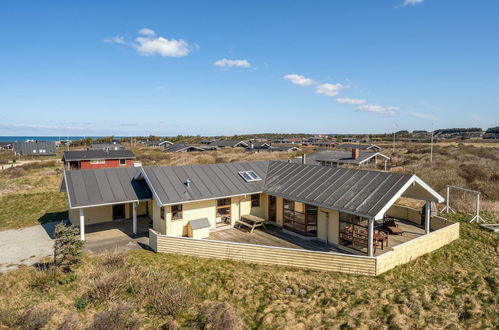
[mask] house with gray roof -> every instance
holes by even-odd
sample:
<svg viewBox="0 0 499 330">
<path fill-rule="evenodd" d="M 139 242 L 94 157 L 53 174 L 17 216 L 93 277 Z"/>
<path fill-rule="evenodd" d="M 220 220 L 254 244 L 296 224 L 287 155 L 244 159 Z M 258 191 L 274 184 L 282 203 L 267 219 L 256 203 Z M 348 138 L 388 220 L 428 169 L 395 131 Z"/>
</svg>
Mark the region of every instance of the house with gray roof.
<svg viewBox="0 0 499 330">
<path fill-rule="evenodd" d="M 238 147 L 245 148 L 249 146 L 247 142 L 246 141 L 236 140 L 215 140 L 217 141 L 213 141 L 208 144 L 209 147 L 222 148 L 236 148 Z"/>
<path fill-rule="evenodd" d="M 66 169 L 93 169 L 100 168 L 123 167 L 133 166 L 133 161 L 137 158 L 132 151 L 126 149 L 112 150 L 104 150 L 100 149 L 94 150 L 90 150 L 67 151 L 63 152 L 62 160 Z"/>
<path fill-rule="evenodd" d="M 118 150 L 125 149 L 125 148 L 121 143 L 114 141 L 112 142 L 100 142 L 92 143 L 90 147 L 87 149 L 92 150 Z"/>
<path fill-rule="evenodd" d="M 347 150 L 358 149 L 362 151 L 369 151 L 378 152 L 382 149 L 378 146 L 373 144 L 360 144 L 348 143 L 344 143 L 336 146 L 337 149 L 342 149 Z"/>
<path fill-rule="evenodd" d="M 357 149 L 352 149 L 351 151 L 343 150 L 318 150 L 307 156 L 306 157 L 306 163 L 314 165 L 319 165 L 333 167 L 337 167 L 347 165 L 369 167 L 376 167 L 381 160 L 384 164 L 384 168 L 386 171 L 387 161 L 391 159 L 387 156 L 377 152 L 365 151 L 361 151 Z M 302 157 L 298 157 L 292 161 L 298 163 L 302 162 Z"/>
<path fill-rule="evenodd" d="M 29 141 L 25 142 L 14 142 L 12 147 L 16 155 L 29 155 L 50 156 L 54 156 L 57 154 L 55 142 L 39 141 Z"/>
<path fill-rule="evenodd" d="M 164 147 L 164 151 L 167 152 L 193 152 L 206 151 L 206 149 L 202 147 L 198 147 L 186 144 L 180 143 L 176 143 L 178 144 L 165 145 Z"/>
<path fill-rule="evenodd" d="M 239 162 L 176 166 L 154 166 L 64 171 L 61 190 L 67 192 L 70 221 L 81 228 L 81 238 L 85 239 L 85 227 L 118 219 L 126 219 L 136 234 L 138 218 L 145 217 L 151 221 L 151 230 L 158 236 L 183 238 L 190 233 L 197 223 L 208 224 L 207 237 L 221 230 L 237 230 L 229 235 L 216 237 L 249 237 L 234 228 L 240 225 L 252 226 L 248 223 L 266 223 L 280 239 L 289 239 L 300 247 L 320 246 L 323 251 L 341 251 L 354 255 L 373 256 L 389 246 L 381 232 L 386 219 L 397 221 L 413 234 L 391 237 L 389 242 L 393 246 L 415 238 L 430 234 L 436 223 L 432 225 L 429 211 L 422 216 L 417 210 L 409 212 L 395 204 L 401 197 L 423 201 L 428 205 L 433 202 L 442 203 L 444 198 L 415 175 L 313 165 L 280 161 Z M 380 241 L 387 243 L 375 250 Z M 266 241 L 275 242 L 275 237 Z"/>
</svg>

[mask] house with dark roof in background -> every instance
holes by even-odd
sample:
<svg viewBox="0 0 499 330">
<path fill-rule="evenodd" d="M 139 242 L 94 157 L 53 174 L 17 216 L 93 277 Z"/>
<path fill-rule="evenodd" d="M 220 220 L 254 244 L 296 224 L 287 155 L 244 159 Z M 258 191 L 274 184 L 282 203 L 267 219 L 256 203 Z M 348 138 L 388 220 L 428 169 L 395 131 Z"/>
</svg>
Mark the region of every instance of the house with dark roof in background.
<svg viewBox="0 0 499 330">
<path fill-rule="evenodd" d="M 28 141 L 24 142 L 14 142 L 12 147 L 16 155 L 29 155 L 50 156 L 54 156 L 57 154 L 55 142 L 39 141 Z"/>
<path fill-rule="evenodd" d="M 382 149 L 378 146 L 373 144 L 347 144 L 343 143 L 345 144 L 340 144 L 336 146 L 336 149 L 342 149 L 347 150 L 358 149 L 362 151 L 367 151 L 378 152 Z"/>
<path fill-rule="evenodd" d="M 164 151 L 167 152 L 195 152 L 206 151 L 207 149 L 202 147 L 198 147 L 186 144 L 180 143 L 176 143 L 178 144 L 165 145 L 164 147 Z"/>
<path fill-rule="evenodd" d="M 431 243 L 434 232 L 448 225 L 443 220 L 431 217 L 431 202 L 442 203 L 445 199 L 415 175 L 319 166 L 278 161 L 254 161 L 197 165 L 79 170 L 64 170 L 61 188 L 68 195 L 69 217 L 72 224 L 80 227 L 81 238 L 85 240 L 85 227 L 121 219 L 130 223 L 131 232 L 137 233 L 141 219 L 145 219 L 146 228 L 150 228 L 150 244 L 155 250 L 164 249 L 184 254 L 198 255 L 206 248 L 220 245 L 224 251 L 232 247 L 242 252 L 249 242 L 251 246 L 268 245 L 297 251 L 308 250 L 333 256 L 376 257 L 383 256 L 413 241 L 422 244 L 419 251 L 432 251 L 439 243 Z M 395 204 L 401 197 L 422 201 L 428 211 L 424 213 Z M 184 241 L 201 222 L 206 229 L 195 241 Z M 392 265 L 408 261 L 405 253 L 406 259 L 388 259 Z M 187 244 L 196 244 L 196 250 L 190 251 Z M 250 233 L 234 227 L 251 228 Z M 254 232 L 256 224 L 264 226 Z M 448 238 L 455 239 L 454 230 Z M 284 253 L 279 249 L 274 253 Z M 208 251 L 203 256 L 211 256 Z M 268 259 L 274 250 L 270 250 Z"/>
<path fill-rule="evenodd" d="M 353 149 L 349 150 L 318 150 L 305 157 L 308 164 L 336 167 L 346 165 L 361 166 L 365 167 L 369 166 L 375 168 L 381 160 L 383 162 L 385 171 L 387 166 L 387 161 L 391 159 L 387 156 L 378 152 L 364 151 L 357 149 Z M 293 160 L 295 162 L 301 162 L 302 158 L 300 157 Z"/>
<path fill-rule="evenodd" d="M 132 151 L 125 149 L 120 150 L 92 150 L 70 151 L 64 151 L 63 153 L 62 160 L 64 164 L 64 168 L 69 170 L 78 169 L 94 169 L 101 168 L 124 167 L 129 167 L 134 165 L 134 161 L 136 157 Z"/>
<path fill-rule="evenodd" d="M 239 148 L 244 148 L 248 147 L 248 143 L 246 141 L 236 140 L 215 140 L 217 141 L 213 141 L 208 144 L 209 147 L 222 148 L 236 148 L 241 147 Z"/>
<path fill-rule="evenodd" d="M 115 141 L 107 143 L 108 142 L 100 142 L 92 143 L 90 147 L 87 149 L 92 150 L 121 150 L 126 148 L 120 143 Z"/>
</svg>

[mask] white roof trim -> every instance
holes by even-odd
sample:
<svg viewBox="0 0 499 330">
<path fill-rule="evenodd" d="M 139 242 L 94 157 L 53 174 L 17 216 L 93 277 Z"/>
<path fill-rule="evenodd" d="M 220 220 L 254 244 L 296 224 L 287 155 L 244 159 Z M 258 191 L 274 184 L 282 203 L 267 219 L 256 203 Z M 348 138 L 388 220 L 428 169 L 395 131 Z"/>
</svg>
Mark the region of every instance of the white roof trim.
<svg viewBox="0 0 499 330">
<path fill-rule="evenodd" d="M 375 220 L 379 220 L 383 218 L 385 214 L 388 210 L 402 195 L 415 181 L 422 186 L 426 190 L 436 198 L 440 203 L 444 201 L 444 198 L 415 175 L 412 176 L 397 193 L 396 193 L 374 217 Z"/>
<path fill-rule="evenodd" d="M 364 160 L 358 163 L 361 164 L 362 164 L 367 161 L 374 157 L 378 156 L 378 155 L 382 157 L 383 157 L 388 160 L 390 159 L 389 157 L 378 152 L 375 153 L 369 157 Z"/>
<path fill-rule="evenodd" d="M 143 177 L 148 185 L 156 200 L 158 207 L 162 207 L 162 203 L 158 196 L 145 172 L 143 167 L 141 167 L 139 171 L 134 177 L 136 179 L 140 178 L 138 177 Z"/>
</svg>

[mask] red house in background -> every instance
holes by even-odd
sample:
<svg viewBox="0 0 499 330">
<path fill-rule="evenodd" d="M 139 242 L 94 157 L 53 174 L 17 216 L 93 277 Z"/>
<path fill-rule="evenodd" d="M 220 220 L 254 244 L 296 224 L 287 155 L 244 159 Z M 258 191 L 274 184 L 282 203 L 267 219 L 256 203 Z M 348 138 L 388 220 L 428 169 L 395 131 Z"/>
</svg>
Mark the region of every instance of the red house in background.
<svg viewBox="0 0 499 330">
<path fill-rule="evenodd" d="M 124 149 L 122 150 L 94 150 L 72 151 L 64 151 L 63 154 L 62 160 L 66 169 L 94 169 L 101 168 L 124 167 L 133 166 L 133 163 L 136 158 L 132 151 Z"/>
</svg>

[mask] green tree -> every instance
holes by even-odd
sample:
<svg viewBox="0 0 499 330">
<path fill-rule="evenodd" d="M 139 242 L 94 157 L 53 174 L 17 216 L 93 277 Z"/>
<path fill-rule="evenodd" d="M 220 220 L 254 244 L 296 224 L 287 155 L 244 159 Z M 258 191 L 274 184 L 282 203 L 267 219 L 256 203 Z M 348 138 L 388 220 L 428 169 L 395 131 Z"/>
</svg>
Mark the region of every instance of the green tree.
<svg viewBox="0 0 499 330">
<path fill-rule="evenodd" d="M 54 259 L 54 265 L 66 267 L 70 269 L 72 266 L 79 263 L 83 254 L 84 242 L 79 239 L 79 229 L 73 225 L 67 226 L 62 222 L 57 224 L 55 228 Z"/>
</svg>

